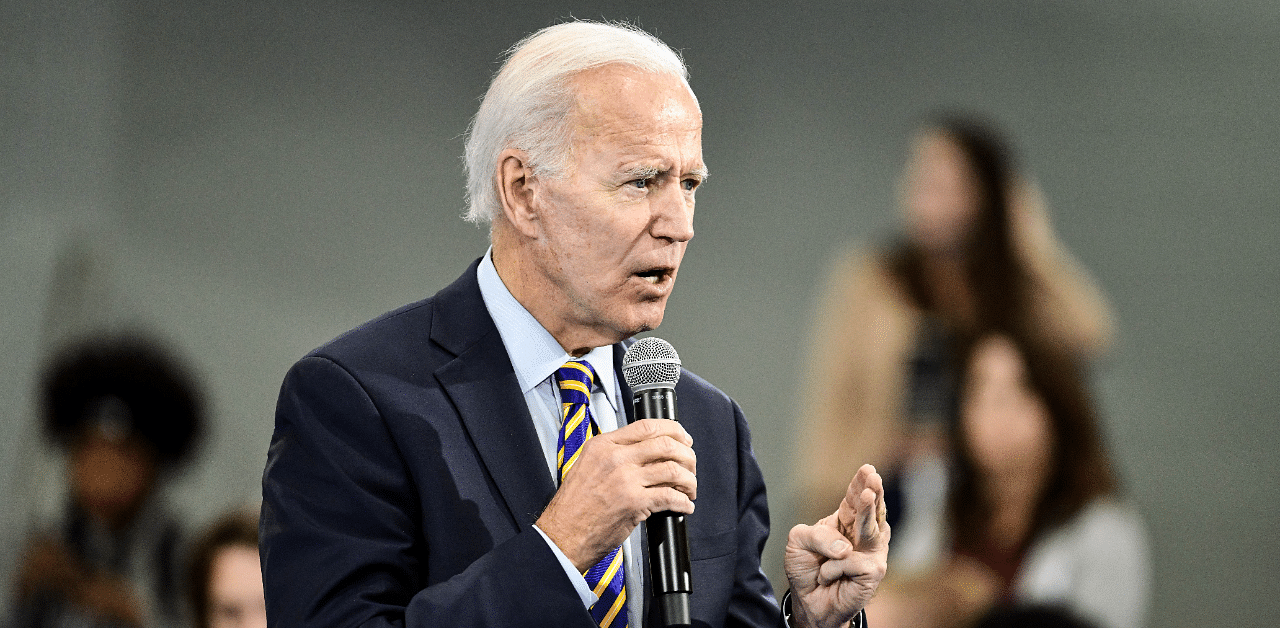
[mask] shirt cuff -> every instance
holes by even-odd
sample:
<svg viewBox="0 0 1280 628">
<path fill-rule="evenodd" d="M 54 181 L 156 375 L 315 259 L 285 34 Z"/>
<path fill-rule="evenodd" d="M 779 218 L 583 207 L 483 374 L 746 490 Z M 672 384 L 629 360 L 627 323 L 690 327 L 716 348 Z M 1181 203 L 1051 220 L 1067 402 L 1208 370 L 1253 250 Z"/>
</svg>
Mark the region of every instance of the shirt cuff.
<svg viewBox="0 0 1280 628">
<path fill-rule="evenodd" d="M 792 593 L 789 588 L 785 593 L 780 605 L 781 609 L 783 624 L 786 628 L 794 628 L 792 621 Z M 865 620 L 865 609 L 862 609 L 849 621 L 849 628 L 867 628 Z"/>
<path fill-rule="evenodd" d="M 542 536 L 560 563 L 582 601 L 585 608 L 590 608 L 599 598 L 588 585 L 582 573 L 578 572 L 576 568 L 558 546 L 537 526 L 533 525 L 534 529 Z"/>
</svg>

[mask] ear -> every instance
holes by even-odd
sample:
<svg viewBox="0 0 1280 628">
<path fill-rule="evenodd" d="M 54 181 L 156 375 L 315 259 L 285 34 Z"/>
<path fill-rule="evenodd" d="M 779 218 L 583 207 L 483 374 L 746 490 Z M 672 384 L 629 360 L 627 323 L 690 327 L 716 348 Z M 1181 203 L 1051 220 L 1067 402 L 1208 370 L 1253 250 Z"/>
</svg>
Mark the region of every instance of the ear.
<svg viewBox="0 0 1280 628">
<path fill-rule="evenodd" d="M 518 232 L 527 237 L 536 237 L 539 230 L 539 217 L 535 203 L 537 183 L 526 152 L 508 147 L 499 154 L 496 174 L 498 194 L 504 216 L 508 223 Z"/>
</svg>

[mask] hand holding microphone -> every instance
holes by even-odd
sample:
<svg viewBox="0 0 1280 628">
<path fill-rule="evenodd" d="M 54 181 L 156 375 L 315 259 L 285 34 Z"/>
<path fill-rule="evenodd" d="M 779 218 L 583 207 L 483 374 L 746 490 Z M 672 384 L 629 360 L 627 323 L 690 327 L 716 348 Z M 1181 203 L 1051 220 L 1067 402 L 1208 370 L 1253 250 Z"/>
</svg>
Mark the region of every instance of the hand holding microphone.
<svg viewBox="0 0 1280 628">
<path fill-rule="evenodd" d="M 637 420 L 616 430 L 596 435 L 584 444 L 573 467 L 538 519 L 536 524 L 579 570 L 586 570 L 623 541 L 639 525 L 658 512 L 693 513 L 697 489 L 695 457 L 690 436 L 676 421 L 636 416 Z M 675 358 L 675 378 L 679 375 L 679 358 Z"/>
<path fill-rule="evenodd" d="M 686 528 L 685 515 L 669 511 L 654 513 L 647 521 L 652 588 L 663 619 L 663 626 L 691 626 L 689 599 L 692 590 L 690 560 Z M 639 340 L 628 349 L 623 359 L 623 374 L 633 393 L 634 416 L 636 420 L 659 419 L 678 421 L 675 386 L 680 376 L 680 360 L 673 347 L 663 339 L 650 337 Z"/>
</svg>

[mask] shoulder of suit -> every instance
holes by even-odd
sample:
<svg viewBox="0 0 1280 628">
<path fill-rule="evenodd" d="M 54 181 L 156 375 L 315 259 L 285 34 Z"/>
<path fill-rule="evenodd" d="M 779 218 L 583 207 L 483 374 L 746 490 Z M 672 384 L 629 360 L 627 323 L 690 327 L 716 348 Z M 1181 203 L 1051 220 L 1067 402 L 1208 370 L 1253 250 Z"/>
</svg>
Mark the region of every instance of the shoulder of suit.
<svg viewBox="0 0 1280 628">
<path fill-rule="evenodd" d="M 728 395 L 698 375 L 686 369 L 681 368 L 681 377 L 677 385 L 677 393 L 682 401 L 696 396 L 704 402 L 717 406 L 723 405 L 726 410 L 731 410 L 736 404 Z"/>
<path fill-rule="evenodd" d="M 431 322 L 433 298 L 428 298 L 416 302 L 404 305 L 373 318 L 341 334 L 318 348 L 315 352 L 323 352 L 354 343 L 360 343 L 386 334 L 387 332 Z"/>
<path fill-rule="evenodd" d="M 395 371 L 420 368 L 433 352 L 430 337 L 434 312 L 433 299 L 429 298 L 402 306 L 372 319 L 340 335 L 310 352 L 307 357 L 319 357 L 335 363 L 353 373 Z"/>
</svg>

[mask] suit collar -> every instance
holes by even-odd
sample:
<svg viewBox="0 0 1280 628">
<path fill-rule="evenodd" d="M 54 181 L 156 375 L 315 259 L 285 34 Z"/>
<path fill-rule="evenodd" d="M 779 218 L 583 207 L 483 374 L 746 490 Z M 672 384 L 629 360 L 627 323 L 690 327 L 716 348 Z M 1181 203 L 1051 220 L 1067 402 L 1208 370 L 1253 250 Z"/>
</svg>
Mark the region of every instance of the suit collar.
<svg viewBox="0 0 1280 628">
<path fill-rule="evenodd" d="M 461 420 L 517 526 L 522 528 L 533 524 L 555 492 L 555 485 L 547 473 L 530 473 L 529 469 L 543 469 L 546 463 L 513 367 L 495 323 L 485 307 L 477 277 L 477 270 L 481 260 L 475 260 L 456 281 L 439 292 L 433 299 L 436 311 L 431 324 L 431 340 L 456 357 L 435 372 L 435 376 L 456 407 Z M 620 399 L 625 411 L 627 424 L 635 421 L 631 390 L 624 378 L 617 377 Z M 624 352 L 635 340 L 613 344 L 613 364 L 615 373 L 621 373 Z"/>
<path fill-rule="evenodd" d="M 476 259 L 457 280 L 437 293 L 433 298 L 435 313 L 431 325 L 430 338 L 447 351 L 456 356 L 461 355 L 477 342 L 488 341 L 490 336 L 497 337 L 497 330 L 485 309 L 478 285 L 477 270 L 480 260 Z"/>
<path fill-rule="evenodd" d="M 530 469 L 544 469 L 546 464 L 513 368 L 494 322 L 485 308 L 476 277 L 478 259 L 460 278 L 437 294 L 431 332 L 432 340 L 456 357 L 435 372 L 435 376 L 451 400 L 483 463 L 518 527 L 529 527 L 549 502 L 556 488 L 547 473 L 530 473 Z"/>
</svg>

